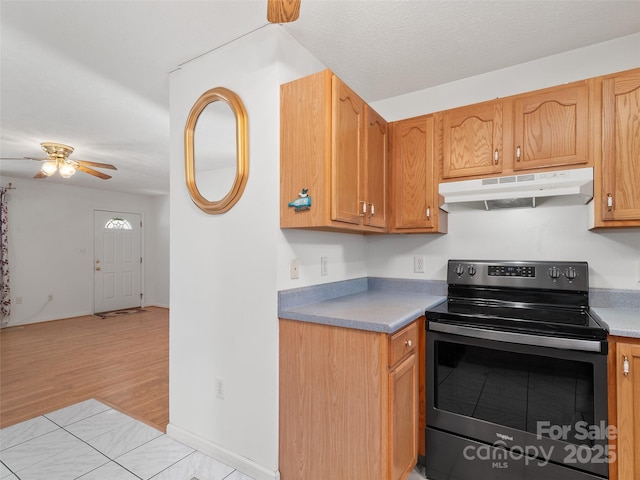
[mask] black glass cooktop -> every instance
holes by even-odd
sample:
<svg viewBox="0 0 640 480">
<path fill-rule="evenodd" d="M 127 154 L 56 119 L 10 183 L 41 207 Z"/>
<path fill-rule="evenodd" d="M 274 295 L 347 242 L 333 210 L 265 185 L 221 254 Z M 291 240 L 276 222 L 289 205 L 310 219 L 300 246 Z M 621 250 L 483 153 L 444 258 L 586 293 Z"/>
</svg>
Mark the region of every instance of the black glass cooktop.
<svg viewBox="0 0 640 480">
<path fill-rule="evenodd" d="M 607 335 L 607 330 L 598 317 L 586 306 L 566 306 L 535 304 L 527 304 L 515 302 L 510 304 L 485 300 L 472 300 L 450 299 L 426 311 L 427 320 L 496 330 L 573 338 L 606 339 Z"/>
</svg>

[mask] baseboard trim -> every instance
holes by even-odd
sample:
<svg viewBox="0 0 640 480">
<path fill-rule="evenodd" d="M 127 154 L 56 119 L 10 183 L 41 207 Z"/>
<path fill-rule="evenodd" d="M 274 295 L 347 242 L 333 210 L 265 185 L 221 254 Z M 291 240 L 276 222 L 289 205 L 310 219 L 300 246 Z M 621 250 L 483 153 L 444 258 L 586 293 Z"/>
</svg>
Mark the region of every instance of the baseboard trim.
<svg viewBox="0 0 640 480">
<path fill-rule="evenodd" d="M 257 480 L 280 480 L 280 475 L 279 471 L 273 471 L 245 457 L 236 454 L 218 445 L 203 439 L 170 423 L 168 423 L 166 432 L 168 436 L 215 459 L 228 465 Z"/>
</svg>

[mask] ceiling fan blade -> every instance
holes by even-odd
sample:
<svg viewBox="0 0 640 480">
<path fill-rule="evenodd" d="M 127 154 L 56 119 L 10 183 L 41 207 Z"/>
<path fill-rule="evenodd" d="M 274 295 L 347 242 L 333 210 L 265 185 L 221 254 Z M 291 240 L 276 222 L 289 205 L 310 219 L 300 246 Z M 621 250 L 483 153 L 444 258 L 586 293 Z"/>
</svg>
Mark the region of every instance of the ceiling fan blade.
<svg viewBox="0 0 640 480">
<path fill-rule="evenodd" d="M 117 170 L 117 167 L 111 164 L 102 163 L 83 160 L 73 160 L 73 162 L 77 163 L 77 164 L 86 166 L 102 168 L 114 170 Z"/>
<path fill-rule="evenodd" d="M 48 158 L 42 158 L 42 159 L 31 157 L 2 157 L 0 160 L 26 160 L 41 161 L 45 161 L 50 159 Z"/>
<path fill-rule="evenodd" d="M 97 177 L 103 179 L 108 179 L 112 178 L 111 176 L 95 170 L 91 168 L 79 164 L 76 166 L 77 170 L 78 170 L 83 172 Z"/>
<path fill-rule="evenodd" d="M 285 23 L 292 22 L 298 19 L 299 16 L 301 0 L 268 0 L 267 11 L 267 18 L 270 23 Z"/>
<path fill-rule="evenodd" d="M 38 179 L 42 178 L 46 178 L 49 177 L 42 172 L 42 171 L 38 171 L 38 173 L 32 178 Z"/>
</svg>

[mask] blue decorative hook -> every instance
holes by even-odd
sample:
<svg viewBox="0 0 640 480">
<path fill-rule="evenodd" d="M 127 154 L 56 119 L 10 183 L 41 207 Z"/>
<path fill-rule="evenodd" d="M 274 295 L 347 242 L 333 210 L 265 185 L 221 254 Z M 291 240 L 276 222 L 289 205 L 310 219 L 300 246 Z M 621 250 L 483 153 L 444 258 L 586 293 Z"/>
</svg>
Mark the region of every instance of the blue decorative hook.
<svg viewBox="0 0 640 480">
<path fill-rule="evenodd" d="M 296 211 L 305 210 L 310 208 L 312 204 L 310 195 L 308 197 L 308 189 L 303 188 L 299 194 L 299 198 L 293 201 L 288 203 L 288 207 L 294 207 Z"/>
</svg>

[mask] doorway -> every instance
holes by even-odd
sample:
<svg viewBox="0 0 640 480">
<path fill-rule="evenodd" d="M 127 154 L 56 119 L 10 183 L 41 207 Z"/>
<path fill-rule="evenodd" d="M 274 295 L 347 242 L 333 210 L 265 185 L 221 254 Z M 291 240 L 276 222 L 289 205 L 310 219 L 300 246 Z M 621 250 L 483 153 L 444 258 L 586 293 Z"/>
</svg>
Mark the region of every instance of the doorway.
<svg viewBox="0 0 640 480">
<path fill-rule="evenodd" d="M 141 240 L 141 214 L 94 210 L 94 313 L 141 307 L 142 303 L 141 273 L 142 269 Z"/>
</svg>

